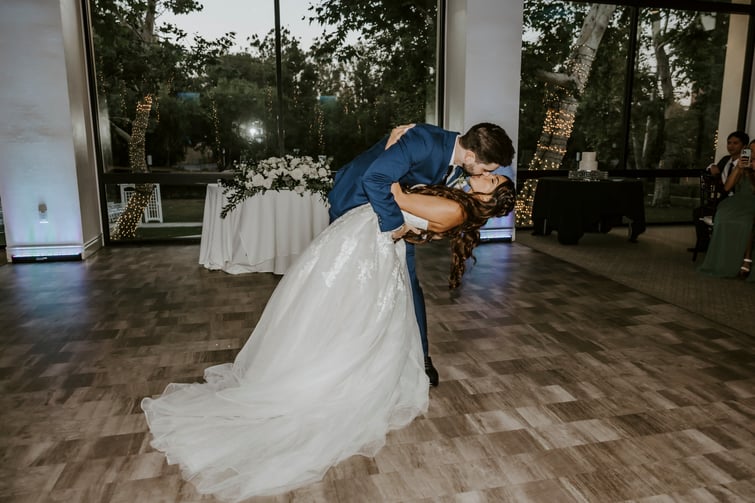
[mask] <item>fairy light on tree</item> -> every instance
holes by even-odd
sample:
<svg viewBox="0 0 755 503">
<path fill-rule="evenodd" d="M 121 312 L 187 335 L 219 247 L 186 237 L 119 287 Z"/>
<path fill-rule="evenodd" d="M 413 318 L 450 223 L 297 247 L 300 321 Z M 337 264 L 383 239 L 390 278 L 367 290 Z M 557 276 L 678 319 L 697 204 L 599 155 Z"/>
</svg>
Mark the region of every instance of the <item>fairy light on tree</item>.
<svg viewBox="0 0 755 503">
<path fill-rule="evenodd" d="M 174 15 L 188 14 L 202 9 L 201 2 L 165 0 L 95 2 L 91 11 L 92 37 L 96 48 L 111 47 L 117 50 L 97 51 L 97 75 L 100 92 L 98 98 L 111 132 L 118 138 L 126 142 L 126 153 L 122 156 L 120 148 L 112 157 L 112 167 L 128 165 L 130 172 L 136 174 L 149 172 L 145 147 L 149 128 L 167 114 L 172 114 L 172 108 L 160 109 L 158 97 L 174 96 L 174 87 L 180 82 L 182 87 L 195 76 L 203 76 L 206 65 L 213 63 L 231 47 L 234 36 L 231 32 L 211 41 L 195 34 L 192 44 L 183 44 L 186 34 L 178 25 L 160 18 L 163 14 Z M 136 229 L 152 196 L 154 185 L 150 183 L 137 183 L 126 204 L 126 208 L 114 224 L 111 236 L 116 239 L 128 239 L 136 236 Z M 164 144 L 156 147 L 165 150 Z M 117 47 L 113 46 L 113 40 L 117 41 Z"/>
<path fill-rule="evenodd" d="M 532 170 L 554 170 L 560 167 L 566 152 L 567 141 L 571 136 L 576 114 L 579 107 L 579 98 L 585 88 L 597 50 L 616 6 L 601 4 L 593 4 L 585 17 L 580 34 L 565 63 L 563 72 L 539 72 L 538 78 L 544 81 L 549 91 L 546 96 L 548 106 L 535 153 L 527 169 Z M 516 225 L 521 226 L 531 225 L 531 214 L 537 180 L 531 179 L 525 182 L 518 194 L 516 206 Z"/>
<path fill-rule="evenodd" d="M 146 173 L 150 171 L 146 161 L 146 134 L 149 123 L 149 119 L 153 104 L 153 94 L 147 94 L 137 103 L 135 118 L 132 125 L 132 130 L 129 145 L 129 160 L 132 171 Z M 126 207 L 117 220 L 110 236 L 114 239 L 132 239 L 136 237 L 136 231 L 142 215 L 152 196 L 154 188 L 154 184 L 137 184 L 133 194 L 128 200 Z"/>
<path fill-rule="evenodd" d="M 317 137 L 318 152 L 325 153 L 325 138 L 324 140 L 325 126 L 324 113 L 321 106 L 317 106 L 315 110 L 316 138 Z"/>
<path fill-rule="evenodd" d="M 267 85 L 265 91 L 266 95 L 265 96 L 266 108 L 266 112 L 268 117 L 274 117 L 274 105 L 275 107 L 274 87 Z"/>
<path fill-rule="evenodd" d="M 136 184 L 133 191 L 128 199 L 128 203 L 126 209 L 117 220 L 116 225 L 112 233 L 113 239 L 123 239 L 134 238 L 142 217 L 144 210 L 153 196 L 154 188 L 154 184 Z"/>
<path fill-rule="evenodd" d="M 211 116 L 214 133 L 214 140 L 216 156 L 216 163 L 219 170 L 225 169 L 225 161 L 222 149 L 222 145 L 220 135 L 220 123 L 218 115 L 217 104 L 214 98 L 211 98 Z"/>
</svg>

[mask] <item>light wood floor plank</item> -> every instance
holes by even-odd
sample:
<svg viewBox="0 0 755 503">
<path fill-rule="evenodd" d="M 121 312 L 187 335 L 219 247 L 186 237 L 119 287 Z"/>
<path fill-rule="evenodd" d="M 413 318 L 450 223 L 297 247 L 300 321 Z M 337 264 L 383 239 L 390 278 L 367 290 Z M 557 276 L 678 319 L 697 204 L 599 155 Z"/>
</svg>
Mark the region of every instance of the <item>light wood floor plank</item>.
<svg viewBox="0 0 755 503">
<path fill-rule="evenodd" d="M 251 499 L 255 502 L 536 502 L 735 502 L 755 499 L 755 338 L 747 334 L 519 244 L 482 244 L 460 290 L 447 289 L 448 245 L 436 243 L 418 249 L 418 267 L 427 300 L 431 353 L 441 375 L 440 387 L 432 389 L 429 411 L 404 429 L 389 433 L 386 445 L 374 458 L 354 457 L 331 469 L 322 481 L 283 495 Z M 198 246 L 105 248 L 85 262 L 0 265 L 0 502 L 213 502 L 215 498 L 200 495 L 149 443 L 150 436 L 138 403 L 143 397 L 159 394 L 169 382 L 198 382 L 207 366 L 232 361 L 255 325 L 280 278 L 270 274 L 229 275 L 197 266 Z"/>
</svg>

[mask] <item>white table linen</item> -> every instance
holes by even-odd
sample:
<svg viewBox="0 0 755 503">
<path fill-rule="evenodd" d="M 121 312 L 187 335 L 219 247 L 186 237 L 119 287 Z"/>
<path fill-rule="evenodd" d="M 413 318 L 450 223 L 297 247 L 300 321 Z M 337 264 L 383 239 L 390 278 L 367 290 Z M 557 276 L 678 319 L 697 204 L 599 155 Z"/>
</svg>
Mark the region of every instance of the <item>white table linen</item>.
<svg viewBox="0 0 755 503">
<path fill-rule="evenodd" d="M 271 272 L 282 275 L 298 256 L 323 229 L 328 226 L 329 220 L 327 207 L 320 196 L 307 192 L 301 195 L 291 191 L 270 191 L 246 199 L 222 219 L 219 214 L 227 201 L 219 184 L 208 184 L 205 203 L 200 249 L 199 263 L 210 270 L 222 270 L 230 274 L 257 272 Z"/>
</svg>

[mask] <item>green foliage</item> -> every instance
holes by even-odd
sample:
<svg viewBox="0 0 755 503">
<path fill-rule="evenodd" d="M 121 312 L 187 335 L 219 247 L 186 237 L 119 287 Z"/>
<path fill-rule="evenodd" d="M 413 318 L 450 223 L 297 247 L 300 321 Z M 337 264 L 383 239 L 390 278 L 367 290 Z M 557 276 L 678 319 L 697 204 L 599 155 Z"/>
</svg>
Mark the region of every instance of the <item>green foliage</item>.
<svg viewBox="0 0 755 503">
<path fill-rule="evenodd" d="M 217 130 L 208 127 L 205 131 L 207 144 L 213 146 L 216 157 L 222 160 L 221 164 L 226 168 L 234 161 L 251 158 L 259 158 L 271 155 L 275 152 L 276 144 L 275 136 L 276 130 L 275 115 L 268 112 L 273 105 L 272 91 L 275 84 L 275 75 L 264 60 L 247 53 L 225 55 L 214 65 L 208 68 L 207 76 L 201 88 L 207 97 L 208 107 L 214 104 L 215 110 L 207 110 L 208 115 L 217 114 Z M 247 131 L 251 126 L 257 126 L 263 133 L 251 139 Z M 213 135 L 217 135 L 217 143 L 213 142 Z"/>
<path fill-rule="evenodd" d="M 629 9 L 619 9 L 614 15 L 614 21 L 606 32 L 598 49 L 587 86 L 581 96 L 580 108 L 576 117 L 572 137 L 569 142 L 566 159 L 572 162 L 571 167 L 567 161 L 567 168 L 576 168 L 576 152 L 594 151 L 599 153 L 599 159 L 603 167 L 615 167 L 624 146 L 622 140 L 622 119 L 624 103 L 626 62 L 628 50 L 629 24 Z"/>
<path fill-rule="evenodd" d="M 536 77 L 541 71 L 549 72 L 560 69 L 567 58 L 589 6 L 565 1 L 542 2 L 526 1 L 524 5 L 524 34 L 522 42 L 522 60 L 520 92 L 520 115 L 518 155 L 519 169 L 525 169 L 535 151 L 542 129 L 551 94 L 552 88 Z"/>
<path fill-rule="evenodd" d="M 419 0 L 408 2 L 398 2 L 391 0 L 321 0 L 310 7 L 310 21 L 332 28 L 331 32 L 326 29 L 313 50 L 319 64 L 337 61 L 350 77 L 338 96 L 338 107 L 322 110 L 326 118 L 325 144 L 329 155 L 334 155 L 336 167 L 341 165 L 372 144 L 395 124 L 426 121 L 428 104 L 434 106 L 435 92 L 437 5 L 436 0 Z M 357 40 L 353 44 L 349 37 L 355 33 Z"/>
<path fill-rule="evenodd" d="M 187 34 L 174 24 L 159 22 L 159 15 L 167 11 L 177 14 L 183 14 L 202 9 L 202 5 L 194 0 L 92 0 L 93 39 L 95 48 L 95 61 L 100 107 L 104 106 L 114 129 L 113 139 L 120 145 L 114 145 L 115 165 L 128 165 L 126 144 L 130 133 L 136 105 L 146 94 L 153 94 L 159 98 L 155 108 L 159 110 L 161 100 L 166 99 L 162 121 L 154 113 L 150 120 L 148 142 L 156 159 L 176 160 L 182 156 L 182 148 L 176 146 L 184 142 L 190 124 L 184 124 L 181 116 L 172 116 L 180 110 L 169 100 L 174 100 L 176 91 L 191 91 L 194 77 L 202 73 L 205 66 L 215 61 L 233 42 L 233 33 L 210 42 L 196 35 L 190 43 L 186 42 Z M 195 111 L 186 110 L 183 119 L 206 122 L 207 117 L 197 118 Z"/>
<path fill-rule="evenodd" d="M 323 201 L 327 201 L 327 195 L 333 185 L 333 179 L 330 167 L 325 159 L 315 160 L 310 156 L 296 157 L 288 155 L 281 158 L 273 157 L 252 164 L 240 163 L 235 166 L 234 178 L 220 180 L 227 202 L 221 210 L 221 218 L 224 218 L 244 200 L 257 194 L 263 194 L 269 190 L 278 191 L 292 191 L 302 196 L 306 192 L 320 196 Z"/>
<path fill-rule="evenodd" d="M 282 80 L 277 83 L 275 32 L 252 34 L 246 47 L 230 54 L 234 33 L 213 41 L 190 36 L 174 24 L 160 22 L 160 13 L 186 14 L 203 8 L 194 0 L 93 0 L 92 16 L 100 102 L 113 125 L 113 150 L 116 165 L 127 165 L 127 145 L 136 103 L 148 93 L 157 97 L 148 129 L 147 150 L 157 165 L 175 166 L 190 149 L 214 158 L 223 170 L 239 162 L 250 162 L 279 154 L 278 121 L 282 121 L 285 151 L 301 155 L 329 155 L 336 168 L 361 152 L 399 123 L 427 121 L 427 109 L 435 105 L 436 0 L 397 2 L 391 1 L 313 0 L 309 13 L 311 22 L 323 26 L 323 33 L 311 51 L 301 47 L 301 42 L 284 28 L 281 34 Z M 282 109 L 278 111 L 278 84 L 282 90 Z M 187 93 L 198 96 L 195 101 L 183 98 Z"/>
<path fill-rule="evenodd" d="M 564 166 L 571 169 L 576 166 L 575 154 L 582 151 L 597 151 L 602 167 L 625 168 L 618 161 L 623 156 L 628 160 L 626 168 L 656 168 L 663 157 L 672 161 L 663 168 L 700 168 L 711 161 L 719 112 L 728 25 L 728 15 L 714 15 L 715 27 L 708 31 L 704 30 L 696 11 L 640 9 L 639 47 L 633 77 L 633 91 L 629 132 L 629 150 L 624 152 L 624 100 L 631 15 L 631 7 L 620 7 L 614 17 L 600 44 L 585 90 L 580 97 L 579 110 L 567 148 Z M 524 16 L 525 25 L 523 41 L 519 152 L 520 168 L 524 168 L 539 139 L 547 105 L 554 96 L 549 88 L 535 77 L 540 71 L 560 72 L 577 37 L 589 6 L 575 1 L 525 1 Z M 650 16 L 657 16 L 661 23 L 661 41 L 668 56 L 675 96 L 671 102 L 664 102 L 649 29 Z"/>
<path fill-rule="evenodd" d="M 153 164 L 157 166 L 170 166 L 184 158 L 186 150 L 191 148 L 201 150 L 205 140 L 203 132 L 209 128 L 207 117 L 199 101 L 186 99 L 163 90 L 159 95 L 156 116 L 160 118 L 154 120 L 150 133 L 147 138 L 147 151 L 151 153 Z"/>
</svg>

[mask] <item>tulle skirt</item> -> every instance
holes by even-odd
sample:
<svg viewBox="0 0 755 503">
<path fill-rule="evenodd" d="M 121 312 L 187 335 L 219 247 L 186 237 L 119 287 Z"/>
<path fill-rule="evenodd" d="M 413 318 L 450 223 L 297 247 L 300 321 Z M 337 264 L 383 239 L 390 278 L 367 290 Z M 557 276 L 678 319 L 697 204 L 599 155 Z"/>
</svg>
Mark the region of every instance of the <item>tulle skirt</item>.
<svg viewBox="0 0 755 503">
<path fill-rule="evenodd" d="M 420 338 L 414 313 L 403 242 L 393 243 L 389 233 L 380 233 L 372 207 L 365 205 L 348 212 L 319 235 L 284 276 L 270 299 L 259 322 L 234 362 L 205 369 L 205 383 L 169 384 L 162 396 L 141 401 L 153 437 L 152 446 L 166 454 L 169 463 L 179 463 L 184 477 L 192 482 L 199 492 L 230 501 L 283 492 L 321 479 L 330 467 L 355 454 L 373 457 L 384 444 L 386 432 L 404 426 L 427 410 L 429 382 L 425 374 Z"/>
</svg>

